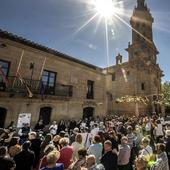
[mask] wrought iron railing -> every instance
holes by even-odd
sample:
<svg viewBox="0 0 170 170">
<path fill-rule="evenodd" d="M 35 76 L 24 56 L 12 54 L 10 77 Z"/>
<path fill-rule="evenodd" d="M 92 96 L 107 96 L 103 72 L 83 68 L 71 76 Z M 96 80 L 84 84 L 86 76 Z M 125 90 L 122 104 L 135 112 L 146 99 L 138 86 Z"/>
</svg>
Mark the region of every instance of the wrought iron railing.
<svg viewBox="0 0 170 170">
<path fill-rule="evenodd" d="M 27 86 L 33 94 L 37 94 L 52 95 L 56 96 L 71 97 L 73 93 L 73 87 L 70 85 L 65 85 L 57 83 L 53 86 L 52 87 L 43 85 L 43 83 L 39 80 L 33 80 L 24 78 L 24 84 L 18 77 L 12 76 L 8 76 L 5 82 L 1 77 L 0 80 L 0 91 L 2 91 L 14 93 L 27 93 L 28 89 L 25 87 Z"/>
</svg>

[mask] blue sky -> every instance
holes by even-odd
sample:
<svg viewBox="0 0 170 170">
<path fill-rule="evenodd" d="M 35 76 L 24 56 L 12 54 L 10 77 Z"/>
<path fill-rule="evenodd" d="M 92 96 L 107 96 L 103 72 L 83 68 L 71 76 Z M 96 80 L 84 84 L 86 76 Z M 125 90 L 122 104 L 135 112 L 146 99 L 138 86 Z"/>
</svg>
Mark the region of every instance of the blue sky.
<svg viewBox="0 0 170 170">
<path fill-rule="evenodd" d="M 109 44 L 108 52 L 109 60 L 107 56 L 105 32 L 105 23 L 103 18 L 99 24 L 99 16 L 96 16 L 93 20 L 83 27 L 96 12 L 90 4 L 90 0 L 0 0 L 0 28 L 8 31 L 54 49 L 71 56 L 95 65 L 102 67 L 106 67 L 109 65 L 115 64 L 115 57 L 119 51 L 123 55 L 124 61 L 127 61 L 127 54 L 124 49 L 128 47 L 128 42 L 131 41 L 131 29 L 120 20 L 113 16 L 112 22 L 108 21 L 108 46 Z M 158 56 L 158 62 L 164 72 L 165 76 L 162 81 L 170 81 L 170 57 L 169 59 L 170 50 L 170 0 L 146 0 L 146 1 L 154 19 L 153 31 L 154 35 L 154 41 L 160 54 Z M 134 8 L 136 4 L 136 0 L 113 0 L 116 1 L 121 1 L 121 7 L 124 15 L 120 15 L 123 20 L 128 24 Z"/>
</svg>

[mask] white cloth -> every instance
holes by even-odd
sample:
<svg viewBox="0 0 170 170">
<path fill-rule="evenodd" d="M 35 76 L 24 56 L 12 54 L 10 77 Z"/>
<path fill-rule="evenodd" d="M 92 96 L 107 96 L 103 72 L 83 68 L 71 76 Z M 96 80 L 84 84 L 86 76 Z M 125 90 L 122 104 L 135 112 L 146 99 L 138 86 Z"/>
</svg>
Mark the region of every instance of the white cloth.
<svg viewBox="0 0 170 170">
<path fill-rule="evenodd" d="M 56 123 L 55 125 L 51 125 L 49 128 L 50 132 L 52 135 L 56 135 L 58 127 L 58 125 Z"/>
<path fill-rule="evenodd" d="M 77 161 L 79 159 L 78 156 L 78 150 L 82 148 L 84 148 L 84 146 L 82 142 L 81 144 L 77 142 L 73 142 L 72 144 L 73 150 L 73 158 L 75 159 L 76 157 Z"/>
<path fill-rule="evenodd" d="M 86 133 L 81 133 L 82 137 L 82 142 L 84 146 L 86 149 L 89 148 L 90 144 L 91 144 L 90 140 L 92 139 L 92 135 L 90 133 L 84 132 Z"/>
<path fill-rule="evenodd" d="M 90 121 L 90 127 L 93 127 L 94 123 L 94 121 Z"/>
<path fill-rule="evenodd" d="M 81 123 L 81 128 L 85 128 L 86 127 L 86 123 L 84 122 Z"/>
<path fill-rule="evenodd" d="M 99 131 L 99 127 L 97 127 L 93 129 L 92 128 L 91 133 L 93 137 L 97 135 Z"/>
<path fill-rule="evenodd" d="M 155 133 L 156 137 L 165 135 L 163 133 L 163 131 L 162 124 L 158 124 L 156 128 L 155 129 Z"/>
<path fill-rule="evenodd" d="M 153 153 L 153 150 L 151 146 L 147 145 L 144 149 L 141 150 L 140 156 L 142 156 L 145 160 L 149 161 L 149 160 Z"/>
<path fill-rule="evenodd" d="M 147 122 L 145 126 L 145 129 L 147 132 L 151 130 L 151 123 L 149 122 Z"/>
</svg>

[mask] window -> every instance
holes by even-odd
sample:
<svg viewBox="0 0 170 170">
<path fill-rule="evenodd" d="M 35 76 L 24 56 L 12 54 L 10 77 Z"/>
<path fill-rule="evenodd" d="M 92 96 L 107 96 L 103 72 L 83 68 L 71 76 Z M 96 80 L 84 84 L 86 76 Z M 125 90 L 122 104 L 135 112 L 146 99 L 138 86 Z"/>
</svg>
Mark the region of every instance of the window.
<svg viewBox="0 0 170 170">
<path fill-rule="evenodd" d="M 115 81 L 116 79 L 116 74 L 114 72 L 112 75 L 112 81 Z"/>
<path fill-rule="evenodd" d="M 10 62 L 2 60 L 0 60 L 0 90 L 5 90 L 6 86 L 5 77 L 7 77 L 9 72 Z"/>
<path fill-rule="evenodd" d="M 136 34 L 136 40 L 139 41 L 140 39 L 140 35 L 138 34 Z"/>
<path fill-rule="evenodd" d="M 136 27 L 138 27 L 139 29 L 140 24 L 138 23 L 136 23 Z"/>
<path fill-rule="evenodd" d="M 144 24 L 143 22 L 142 27 L 145 27 L 145 23 Z"/>
<path fill-rule="evenodd" d="M 51 95 L 55 94 L 55 89 L 56 79 L 56 75 L 57 73 L 45 70 L 44 69 L 42 76 L 42 81 L 45 88 L 45 93 L 48 94 L 53 94 Z"/>
<path fill-rule="evenodd" d="M 51 117 L 52 108 L 50 107 L 42 107 L 41 109 L 40 107 L 39 120 L 42 120 L 44 125 L 48 125 L 50 123 Z"/>
<path fill-rule="evenodd" d="M 0 66 L 3 71 L 7 77 L 9 70 L 10 62 L 6 61 L 0 60 Z"/>
<path fill-rule="evenodd" d="M 134 53 L 135 56 L 138 56 L 139 54 L 136 50 Z"/>
<path fill-rule="evenodd" d="M 94 99 L 94 81 L 88 80 L 87 83 L 87 97 L 86 95 L 87 99 Z"/>
<path fill-rule="evenodd" d="M 141 83 L 141 90 L 145 90 L 145 83 Z"/>
</svg>

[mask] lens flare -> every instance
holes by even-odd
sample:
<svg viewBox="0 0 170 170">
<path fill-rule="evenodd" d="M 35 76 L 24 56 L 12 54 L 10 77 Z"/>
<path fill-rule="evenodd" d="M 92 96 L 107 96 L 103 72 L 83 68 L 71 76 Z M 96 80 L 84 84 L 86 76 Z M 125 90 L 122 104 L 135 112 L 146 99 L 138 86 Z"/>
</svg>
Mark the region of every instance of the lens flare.
<svg viewBox="0 0 170 170">
<path fill-rule="evenodd" d="M 105 17 L 111 17 L 115 11 L 116 10 L 112 1 L 113 0 L 95 0 L 95 3 L 94 1 L 96 11 L 101 15 Z"/>
</svg>

